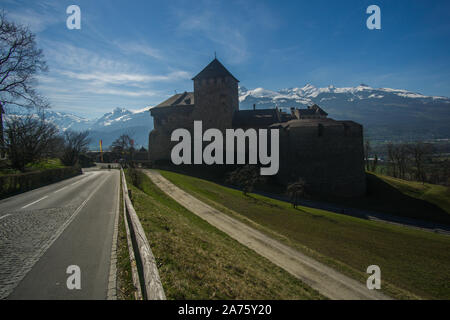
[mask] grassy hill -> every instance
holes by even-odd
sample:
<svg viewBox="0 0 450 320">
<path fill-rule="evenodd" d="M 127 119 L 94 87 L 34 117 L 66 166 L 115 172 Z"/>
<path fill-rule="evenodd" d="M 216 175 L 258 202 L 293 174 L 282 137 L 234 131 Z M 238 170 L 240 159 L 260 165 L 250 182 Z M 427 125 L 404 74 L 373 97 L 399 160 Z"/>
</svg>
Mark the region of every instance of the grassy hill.
<svg viewBox="0 0 450 320">
<path fill-rule="evenodd" d="M 450 225 L 450 189 L 445 186 L 403 180 L 376 173 L 367 172 L 367 195 L 357 198 L 341 198 L 323 197 L 319 200 L 342 205 L 352 208 L 356 208 L 386 213 L 402 217 L 418 219 L 443 224 Z"/>
<path fill-rule="evenodd" d="M 406 228 L 381 222 L 369 221 L 316 209 L 301 207 L 294 209 L 289 203 L 254 194 L 244 195 L 240 191 L 225 187 L 205 180 L 167 171 L 160 171 L 166 178 L 194 196 L 289 245 L 321 261 L 362 282 L 366 281 L 368 275 L 365 273 L 368 266 L 374 264 L 380 266 L 382 275 L 382 291 L 396 298 L 413 298 L 450 299 L 450 237 L 438 234 Z"/>
<path fill-rule="evenodd" d="M 187 210 L 156 187 L 146 175 L 140 173 L 141 182 L 138 188 L 128 183 L 128 187 L 132 192 L 133 204 L 149 240 L 151 248 L 157 262 L 161 280 L 168 299 L 324 299 L 321 295 L 282 269 L 236 241 Z"/>
<path fill-rule="evenodd" d="M 445 186 L 431 184 L 412 181 L 408 181 L 387 176 L 377 174 L 376 176 L 384 181 L 398 190 L 402 193 L 413 198 L 422 200 L 435 205 L 446 212 L 450 216 L 450 188 Z"/>
</svg>

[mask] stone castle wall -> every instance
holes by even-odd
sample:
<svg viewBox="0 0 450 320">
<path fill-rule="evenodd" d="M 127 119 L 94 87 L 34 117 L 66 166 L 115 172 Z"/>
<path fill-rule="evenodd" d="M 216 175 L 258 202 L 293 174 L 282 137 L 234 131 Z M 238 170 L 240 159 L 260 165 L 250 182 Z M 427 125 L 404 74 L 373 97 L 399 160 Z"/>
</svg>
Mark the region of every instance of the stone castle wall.
<svg viewBox="0 0 450 320">
<path fill-rule="evenodd" d="M 149 144 L 148 148 L 149 152 L 149 159 L 152 161 L 160 160 L 162 159 L 166 160 L 170 159 L 170 154 L 173 147 L 178 142 L 171 142 L 171 135 L 174 130 L 180 128 L 191 130 L 193 124 L 192 115 L 192 108 L 179 108 L 176 110 L 166 110 L 158 111 L 156 115 L 154 115 L 154 128 L 149 135 Z"/>
<path fill-rule="evenodd" d="M 223 131 L 227 128 L 232 128 L 233 113 L 238 110 L 239 106 L 238 93 L 238 85 L 236 81 L 230 77 L 224 78 L 194 80 L 195 107 L 191 108 L 187 107 L 181 107 L 165 108 L 159 111 L 155 114 L 154 129 L 149 135 L 149 154 L 150 160 L 166 160 L 170 159 L 170 154 L 173 147 L 178 142 L 171 142 L 170 138 L 173 131 L 178 128 L 184 128 L 189 130 L 193 136 L 193 124 L 195 120 L 202 120 L 203 132 L 209 128 L 216 128 Z"/>
<path fill-rule="evenodd" d="M 238 83 L 230 77 L 225 78 L 205 79 L 195 80 L 194 85 L 195 107 L 192 116 L 192 120 L 202 120 L 204 130 L 211 128 L 216 128 L 222 131 L 232 127 L 232 121 L 234 112 L 238 110 L 239 106 L 238 93 Z"/>
<path fill-rule="evenodd" d="M 356 123 L 349 121 L 295 120 L 280 130 L 280 169 L 278 175 L 278 180 L 285 184 L 297 181 L 301 177 L 306 183 L 312 192 L 340 196 L 359 196 L 365 193 L 366 187 L 364 165 L 363 137 L 362 126 Z"/>
<path fill-rule="evenodd" d="M 359 196 L 364 194 L 366 189 L 363 146 L 363 135 L 362 126 L 352 121 L 336 121 L 325 117 L 321 119 L 302 119 L 274 124 L 270 128 L 280 128 L 280 166 L 277 178 L 284 185 L 296 181 L 300 178 L 304 179 L 310 190 L 316 193 L 344 196 Z M 171 150 L 178 142 L 171 142 L 170 138 L 173 130 L 180 128 L 188 129 L 192 133 L 194 120 L 202 120 L 203 132 L 209 128 L 217 128 L 223 132 L 228 128 L 233 128 L 233 114 L 239 110 L 238 89 L 238 81 L 231 75 L 210 76 L 205 77 L 194 77 L 194 104 L 185 106 L 167 106 L 151 110 L 155 124 L 154 129 L 149 135 L 149 157 L 151 161 L 170 160 Z"/>
</svg>

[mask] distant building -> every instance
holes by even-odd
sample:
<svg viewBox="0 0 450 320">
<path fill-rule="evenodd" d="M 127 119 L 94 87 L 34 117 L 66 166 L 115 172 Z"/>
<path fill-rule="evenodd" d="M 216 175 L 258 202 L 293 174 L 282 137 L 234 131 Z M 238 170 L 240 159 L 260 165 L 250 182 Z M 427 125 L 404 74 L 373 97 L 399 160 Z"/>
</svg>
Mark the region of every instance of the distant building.
<svg viewBox="0 0 450 320">
<path fill-rule="evenodd" d="M 204 130 L 211 128 L 217 128 L 223 131 L 228 128 L 280 129 L 280 169 L 276 179 L 285 184 L 296 181 L 301 177 L 314 192 L 344 196 L 358 196 L 364 194 L 366 187 L 364 165 L 363 140 L 363 130 L 361 125 L 352 121 L 338 121 L 328 118 L 328 114 L 316 104 L 305 109 L 292 108 L 288 114 L 277 108 L 269 109 L 257 109 L 255 105 L 252 110 L 239 110 L 238 81 L 216 58 L 211 63 L 192 79 L 194 83 L 194 91 L 177 94 L 151 109 L 150 112 L 154 120 L 154 127 L 149 136 L 149 157 L 151 161 L 170 160 L 171 149 L 176 143 L 170 141 L 172 131 L 179 128 L 184 128 L 192 131 L 194 120 L 202 120 Z"/>
</svg>

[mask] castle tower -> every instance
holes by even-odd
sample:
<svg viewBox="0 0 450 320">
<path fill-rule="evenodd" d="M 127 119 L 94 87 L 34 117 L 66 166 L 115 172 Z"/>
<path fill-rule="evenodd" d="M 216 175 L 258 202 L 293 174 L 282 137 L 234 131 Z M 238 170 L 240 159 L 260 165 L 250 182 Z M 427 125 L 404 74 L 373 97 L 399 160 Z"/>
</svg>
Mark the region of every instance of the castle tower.
<svg viewBox="0 0 450 320">
<path fill-rule="evenodd" d="M 222 130 L 232 127 L 233 113 L 239 109 L 238 88 L 238 81 L 216 58 L 192 79 L 194 82 L 194 93 L 195 107 L 192 115 L 194 120 L 202 120 L 204 130 L 208 128 L 216 128 Z"/>
</svg>

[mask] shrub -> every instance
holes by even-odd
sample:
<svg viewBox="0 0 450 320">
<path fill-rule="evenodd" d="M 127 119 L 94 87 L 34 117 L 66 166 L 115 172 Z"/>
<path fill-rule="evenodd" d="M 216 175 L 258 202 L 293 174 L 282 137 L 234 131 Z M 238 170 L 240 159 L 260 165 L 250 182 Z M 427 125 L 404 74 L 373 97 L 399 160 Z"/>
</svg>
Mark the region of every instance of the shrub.
<svg viewBox="0 0 450 320">
<path fill-rule="evenodd" d="M 24 192 L 44 186 L 56 182 L 81 174 L 81 169 L 78 167 L 68 167 L 64 168 L 58 168 L 26 173 L 13 174 L 0 176 L 0 198 L 4 198 L 11 195 Z"/>
</svg>

